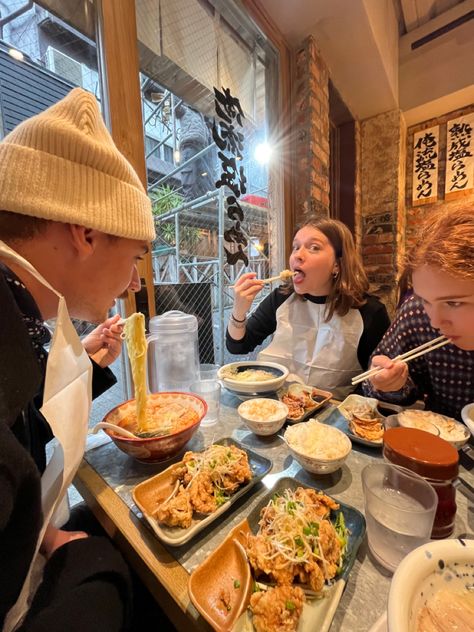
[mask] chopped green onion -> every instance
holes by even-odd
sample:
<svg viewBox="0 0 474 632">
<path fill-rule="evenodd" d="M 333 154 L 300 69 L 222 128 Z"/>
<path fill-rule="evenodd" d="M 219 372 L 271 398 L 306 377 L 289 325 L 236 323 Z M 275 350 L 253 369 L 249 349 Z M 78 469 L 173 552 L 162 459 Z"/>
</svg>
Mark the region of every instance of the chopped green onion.
<svg viewBox="0 0 474 632">
<path fill-rule="evenodd" d="M 240 581 L 236 579 L 235 581 L 234 579 L 234 588 L 236 589 L 240 588 Z"/>
<path fill-rule="evenodd" d="M 295 610 L 296 607 L 293 601 L 291 601 L 287 600 L 285 605 L 286 609 L 290 610 L 291 611 Z"/>
</svg>

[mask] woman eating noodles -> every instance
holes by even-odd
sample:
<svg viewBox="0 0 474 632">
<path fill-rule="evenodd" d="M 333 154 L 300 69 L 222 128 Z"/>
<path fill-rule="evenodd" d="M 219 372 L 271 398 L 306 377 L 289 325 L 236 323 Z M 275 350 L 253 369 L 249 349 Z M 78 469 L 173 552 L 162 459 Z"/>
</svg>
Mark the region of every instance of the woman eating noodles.
<svg viewBox="0 0 474 632">
<path fill-rule="evenodd" d="M 423 225 L 415 241 L 416 247 L 407 257 L 406 269 L 411 279 L 414 294 L 407 298 L 398 311 L 395 320 L 377 348 L 372 359 L 372 367 L 383 367 L 381 371 L 363 383 L 364 394 L 399 404 L 409 404 L 419 399 L 425 400 L 426 409 L 460 419 L 460 411 L 465 404 L 474 401 L 474 208 L 446 211 L 441 210 L 429 216 Z M 451 342 L 412 361 L 408 364 L 390 359 L 438 337 L 443 333 Z"/>
<path fill-rule="evenodd" d="M 367 295 L 368 282 L 350 232 L 341 221 L 316 216 L 304 222 L 295 234 L 289 264 L 292 278 L 264 299 L 247 321 L 247 313 L 257 295 L 263 288 L 263 282 L 257 279 L 255 273 L 244 273 L 234 286 L 234 304 L 227 331 L 227 349 L 234 354 L 249 353 L 273 333 L 273 340 L 259 355 L 259 360 L 276 362 L 286 366 L 292 374 L 299 376 L 304 382 L 332 392 L 336 397 L 342 397 L 352 390 L 350 379 L 367 366 L 369 358 L 389 325 L 389 319 L 385 306 L 374 297 Z"/>
</svg>

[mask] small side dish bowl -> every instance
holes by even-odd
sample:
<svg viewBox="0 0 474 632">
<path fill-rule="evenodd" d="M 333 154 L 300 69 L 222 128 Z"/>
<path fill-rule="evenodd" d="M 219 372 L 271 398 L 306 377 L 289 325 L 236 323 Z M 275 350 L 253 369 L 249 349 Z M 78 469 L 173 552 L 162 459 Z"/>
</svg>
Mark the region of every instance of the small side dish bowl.
<svg viewBox="0 0 474 632">
<path fill-rule="evenodd" d="M 289 373 L 288 369 L 284 366 L 273 362 L 255 361 L 241 361 L 225 365 L 219 369 L 218 376 L 224 387 L 233 392 L 242 394 L 249 393 L 259 395 L 266 393 L 277 391 L 284 383 Z M 253 380 L 251 376 L 246 379 L 238 379 L 239 375 L 247 371 L 262 371 L 273 376 L 265 379 L 258 379 L 258 373 Z"/>
<path fill-rule="evenodd" d="M 305 470 L 317 474 L 331 474 L 341 467 L 347 458 L 352 448 L 352 443 L 345 433 L 334 427 L 321 423 L 314 419 L 288 427 L 284 434 L 284 438 L 292 455 Z"/>
<path fill-rule="evenodd" d="M 469 539 L 448 539 L 437 541 L 432 541 L 417 548 L 411 552 L 402 560 L 395 573 L 391 583 L 388 601 L 388 632 L 409 632 L 420 629 L 417 625 L 417 619 L 424 607 L 430 607 L 431 600 L 442 591 L 458 594 L 466 591 L 466 584 L 472 585 L 473 580 L 472 571 L 474 564 L 474 541 Z M 445 611 L 442 615 L 444 620 L 449 615 Z"/>
<path fill-rule="evenodd" d="M 142 462 L 153 463 L 169 459 L 176 455 L 191 438 L 198 429 L 201 421 L 207 411 L 207 403 L 197 395 L 181 392 L 162 392 L 148 395 L 148 399 L 157 404 L 176 403 L 190 408 L 197 413 L 197 420 L 180 431 L 155 437 L 138 437 L 129 438 L 116 434 L 112 429 L 104 429 L 119 449 L 128 455 Z M 128 423 L 127 418 L 135 409 L 135 399 L 131 399 L 117 406 L 107 413 L 103 421 L 123 427 L 133 432 L 134 428 Z"/>
<path fill-rule="evenodd" d="M 474 435 L 474 403 L 470 403 L 463 407 L 461 412 L 461 416 L 463 420 L 470 432 Z"/>
<path fill-rule="evenodd" d="M 238 413 L 241 419 L 254 434 L 265 436 L 272 435 L 279 431 L 284 424 L 288 415 L 288 406 L 280 401 L 268 398 L 254 398 L 246 401 L 239 405 L 238 409 Z"/>
</svg>

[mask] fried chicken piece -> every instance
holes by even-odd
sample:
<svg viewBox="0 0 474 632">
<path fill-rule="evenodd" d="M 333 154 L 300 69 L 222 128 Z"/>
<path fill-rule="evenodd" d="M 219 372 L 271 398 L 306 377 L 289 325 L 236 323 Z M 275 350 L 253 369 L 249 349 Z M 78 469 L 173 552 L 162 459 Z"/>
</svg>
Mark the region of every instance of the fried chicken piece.
<svg viewBox="0 0 474 632">
<path fill-rule="evenodd" d="M 187 488 L 189 492 L 191 504 L 197 512 L 208 514 L 212 513 L 217 510 L 218 505 L 214 493 L 214 486 L 209 476 L 205 473 L 201 472 L 193 479 L 191 484 Z"/>
<path fill-rule="evenodd" d="M 263 574 L 267 575 L 273 579 L 278 585 L 291 583 L 295 574 L 295 565 L 291 564 L 280 554 L 276 555 L 271 543 L 262 536 L 249 535 L 246 546 L 246 550 L 249 561 L 257 576 Z"/>
<path fill-rule="evenodd" d="M 332 579 L 336 574 L 340 558 L 341 548 L 335 529 L 331 522 L 327 520 L 322 520 L 319 526 L 319 542 L 323 556 L 326 561 L 324 572 L 326 579 Z"/>
<path fill-rule="evenodd" d="M 190 496 L 187 490 L 180 488 L 178 494 L 170 499 L 169 501 L 160 505 L 156 510 L 154 515 L 159 522 L 167 525 L 187 528 L 191 525 L 192 521 L 193 508 L 190 501 Z"/>
<path fill-rule="evenodd" d="M 301 615 L 305 598 L 302 588 L 285 585 L 254 593 L 251 597 L 250 605 L 253 615 L 253 622 L 256 632 L 295 632 Z"/>
<path fill-rule="evenodd" d="M 339 509 L 339 504 L 335 502 L 332 498 L 322 493 L 319 493 L 315 490 L 298 487 L 295 492 L 295 498 L 305 503 L 306 507 L 306 516 L 309 521 L 318 522 L 320 518 L 326 518 L 329 514 L 331 510 Z"/>
<path fill-rule="evenodd" d="M 239 449 L 235 446 L 231 445 L 229 449 L 231 456 L 229 460 L 231 464 L 230 471 L 223 476 L 221 480 L 219 480 L 219 487 L 221 487 L 225 493 L 231 493 L 237 490 L 239 486 L 251 480 L 252 474 L 248 461 L 248 457 L 247 453 Z"/>
<path fill-rule="evenodd" d="M 323 589 L 325 581 L 324 574 L 319 564 L 315 559 L 305 564 L 304 567 L 299 569 L 298 574 L 299 581 L 303 584 L 308 584 L 314 591 L 319 593 Z"/>
</svg>

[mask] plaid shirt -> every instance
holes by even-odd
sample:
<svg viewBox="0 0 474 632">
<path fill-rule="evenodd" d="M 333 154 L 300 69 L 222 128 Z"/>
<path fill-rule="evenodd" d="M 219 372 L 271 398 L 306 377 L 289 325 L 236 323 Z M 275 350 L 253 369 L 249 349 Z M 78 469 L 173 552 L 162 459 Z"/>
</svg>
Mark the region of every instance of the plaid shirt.
<svg viewBox="0 0 474 632">
<path fill-rule="evenodd" d="M 466 404 L 474 401 L 474 350 L 466 351 L 451 344 L 447 344 L 408 363 L 409 379 L 403 388 L 395 392 L 381 392 L 374 388 L 368 380 L 363 383 L 363 391 L 365 395 L 386 401 L 403 405 L 408 405 L 419 399 L 424 400 L 427 409 L 456 418 L 461 419 L 461 410 Z M 419 299 L 411 295 L 398 310 L 394 321 L 372 355 L 384 355 L 393 358 L 437 337 L 440 333 L 432 327 L 428 317 Z"/>
</svg>

